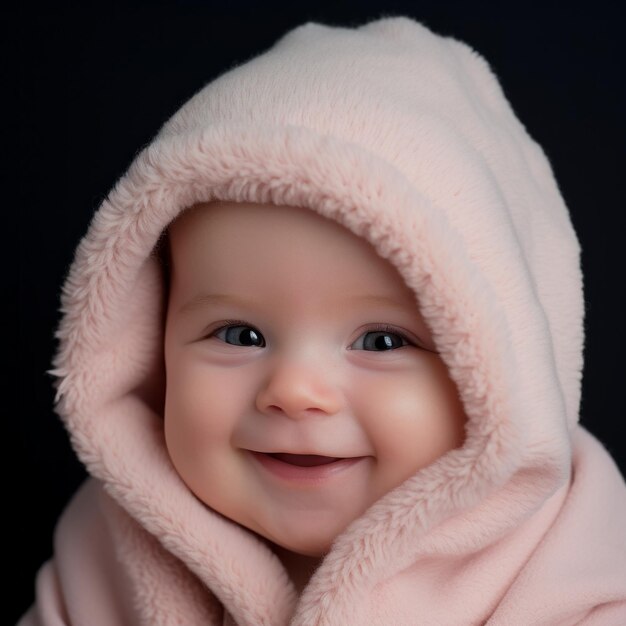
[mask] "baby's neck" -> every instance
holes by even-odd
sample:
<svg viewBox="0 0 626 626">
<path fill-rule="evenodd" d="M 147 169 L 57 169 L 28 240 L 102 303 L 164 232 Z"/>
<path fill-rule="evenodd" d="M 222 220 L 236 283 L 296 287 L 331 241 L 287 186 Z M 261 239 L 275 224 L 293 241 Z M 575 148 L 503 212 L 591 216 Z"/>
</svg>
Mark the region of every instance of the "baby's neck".
<svg viewBox="0 0 626 626">
<path fill-rule="evenodd" d="M 272 542 L 267 543 L 277 556 L 285 568 L 299 595 L 307 585 L 310 579 L 321 562 L 324 557 L 313 557 L 292 552 Z"/>
</svg>

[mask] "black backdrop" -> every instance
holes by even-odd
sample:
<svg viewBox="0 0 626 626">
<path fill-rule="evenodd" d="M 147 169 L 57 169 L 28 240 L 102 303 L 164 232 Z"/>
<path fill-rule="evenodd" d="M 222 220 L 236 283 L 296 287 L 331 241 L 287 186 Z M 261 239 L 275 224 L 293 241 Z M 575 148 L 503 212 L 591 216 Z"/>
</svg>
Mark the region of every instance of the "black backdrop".
<svg viewBox="0 0 626 626">
<path fill-rule="evenodd" d="M 582 245 L 587 319 L 581 422 L 606 445 L 624 474 L 626 470 L 625 416 L 622 393 L 626 382 L 624 322 L 624 119 L 622 35 L 616 13 L 608 3 L 596 2 L 591 5 L 471 2 L 431 0 L 423 2 L 322 2 L 294 7 L 275 3 L 153 2 L 114 4 L 61 3 L 47 9 L 26 3 L 8 21 L 17 80 L 20 159 L 15 214 L 19 221 L 6 226 L 5 248 L 19 259 L 17 276 L 6 264 L 11 285 L 18 285 L 18 333 L 5 333 L 19 358 L 19 419 L 6 414 L 9 471 L 5 474 L 10 493 L 10 530 L 4 541 L 14 541 L 17 553 L 8 570 L 12 573 L 9 623 L 14 623 L 33 601 L 35 572 L 52 553 L 52 533 L 59 515 L 86 474 L 73 451 L 59 418 L 53 412 L 52 378 L 47 375 L 56 343 L 53 334 L 59 319 L 59 292 L 75 249 L 94 211 L 137 152 L 185 100 L 220 73 L 268 48 L 288 30 L 308 20 L 338 25 L 356 25 L 385 13 L 410 15 L 442 35 L 452 35 L 470 44 L 488 59 L 521 121 L 547 152 Z"/>
</svg>

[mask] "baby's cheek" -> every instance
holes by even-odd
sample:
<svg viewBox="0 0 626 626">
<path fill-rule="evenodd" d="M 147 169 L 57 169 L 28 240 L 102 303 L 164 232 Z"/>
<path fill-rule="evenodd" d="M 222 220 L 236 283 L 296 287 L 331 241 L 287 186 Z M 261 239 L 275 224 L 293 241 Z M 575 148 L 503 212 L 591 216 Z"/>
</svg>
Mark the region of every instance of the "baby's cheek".
<svg viewBox="0 0 626 626">
<path fill-rule="evenodd" d="M 415 473 L 419 469 L 430 464 L 446 452 L 459 444 L 459 412 L 462 412 L 454 384 L 442 375 L 446 371 L 436 367 L 420 368 L 404 372 L 394 372 L 394 377 L 380 377 L 376 384 L 369 387 L 363 400 L 361 413 L 377 456 L 377 461 L 386 480 L 398 484 Z"/>
<path fill-rule="evenodd" d="M 216 486 L 216 478 L 225 471 L 231 437 L 238 412 L 238 396 L 230 396 L 231 391 L 219 373 L 207 377 L 206 366 L 188 364 L 176 370 L 176 376 L 169 381 L 167 387 L 165 417 L 165 437 L 169 455 L 178 473 L 193 492 L 206 502 L 212 496 L 204 492 L 212 484 L 216 497 L 219 490 Z"/>
<path fill-rule="evenodd" d="M 235 391 L 236 382 L 232 373 L 226 374 L 219 368 L 212 367 L 198 359 L 190 359 L 186 362 L 181 362 L 175 367 L 173 376 L 168 378 L 167 384 L 166 405 L 172 413 L 177 414 L 177 419 L 183 421 L 186 428 L 194 431 L 196 435 L 214 433 L 216 428 L 219 428 L 224 418 L 233 413 L 238 397 Z"/>
</svg>

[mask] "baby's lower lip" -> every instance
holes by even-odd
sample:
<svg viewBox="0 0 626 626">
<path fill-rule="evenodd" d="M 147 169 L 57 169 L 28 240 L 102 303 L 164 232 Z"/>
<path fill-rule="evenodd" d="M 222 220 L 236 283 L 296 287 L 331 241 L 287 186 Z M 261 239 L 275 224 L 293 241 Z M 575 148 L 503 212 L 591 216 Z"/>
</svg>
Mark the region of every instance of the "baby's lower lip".
<svg viewBox="0 0 626 626">
<path fill-rule="evenodd" d="M 254 451 L 250 451 L 251 455 L 262 467 L 273 475 L 290 482 L 313 483 L 317 483 L 327 480 L 351 467 L 366 457 L 356 457 L 339 459 L 321 464 L 305 466 L 291 464 L 275 458 L 269 454 Z M 311 455 L 297 455 L 300 456 L 313 456 Z M 327 460 L 329 457 L 322 457 Z"/>
<path fill-rule="evenodd" d="M 293 465 L 305 467 L 324 465 L 342 459 L 335 457 L 330 457 L 318 455 L 295 454 L 287 453 L 264 453 L 280 461 Z"/>
</svg>

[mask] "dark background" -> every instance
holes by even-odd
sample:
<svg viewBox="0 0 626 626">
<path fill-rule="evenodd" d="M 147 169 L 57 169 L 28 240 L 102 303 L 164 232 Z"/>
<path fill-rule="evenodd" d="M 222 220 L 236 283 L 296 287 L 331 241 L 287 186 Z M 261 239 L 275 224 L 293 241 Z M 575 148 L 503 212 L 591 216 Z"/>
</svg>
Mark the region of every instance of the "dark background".
<svg viewBox="0 0 626 626">
<path fill-rule="evenodd" d="M 17 73 L 19 148 L 18 198 L 14 205 L 19 224 L 7 226 L 6 246 L 18 259 L 18 335 L 6 333 L 19 358 L 19 420 L 8 414 L 9 433 L 5 443 L 11 465 L 6 477 L 11 494 L 9 522 L 16 526 L 4 541 L 14 541 L 18 556 L 8 566 L 12 575 L 8 623 L 14 623 L 33 601 L 35 573 L 52 554 L 52 535 L 58 517 L 86 474 L 71 448 L 67 434 L 53 410 L 52 378 L 47 374 L 56 344 L 54 333 L 59 320 L 59 293 L 75 249 L 95 210 L 138 152 L 187 98 L 221 73 L 267 49 L 286 32 L 307 20 L 352 27 L 384 15 L 410 15 L 441 35 L 451 35 L 468 43 L 489 60 L 519 118 L 548 155 L 582 245 L 587 318 L 581 423 L 602 441 L 626 475 L 626 446 L 623 389 L 626 384 L 624 316 L 624 130 L 623 65 L 621 22 L 612 4 L 599 2 L 588 5 L 426 1 L 422 2 L 334 2 L 292 7 L 273 2 L 219 4 L 214 2 L 60 3 L 49 9 L 26 3 L 4 24 L 11 33 L 11 63 Z"/>
</svg>

